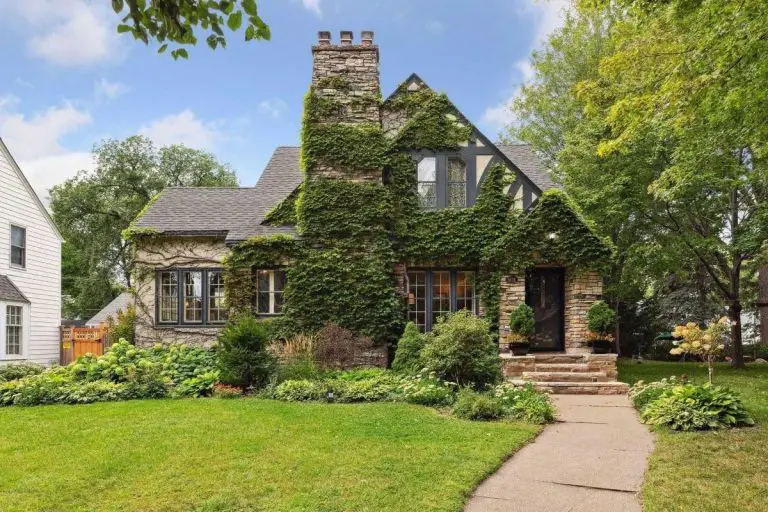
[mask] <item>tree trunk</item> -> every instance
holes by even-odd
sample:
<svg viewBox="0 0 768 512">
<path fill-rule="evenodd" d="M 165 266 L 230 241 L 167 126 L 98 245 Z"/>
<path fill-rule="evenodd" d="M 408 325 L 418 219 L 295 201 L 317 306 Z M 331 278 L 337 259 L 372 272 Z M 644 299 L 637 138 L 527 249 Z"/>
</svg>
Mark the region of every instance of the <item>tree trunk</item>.
<svg viewBox="0 0 768 512">
<path fill-rule="evenodd" d="M 733 346 L 732 365 L 735 368 L 745 368 L 743 353 L 742 338 L 741 311 L 742 307 L 739 300 L 732 300 L 728 309 L 728 316 L 730 320 L 731 328 L 731 334 Z"/>
<path fill-rule="evenodd" d="M 768 345 L 768 265 L 759 268 L 758 281 L 758 305 L 760 325 L 760 341 L 763 346 Z"/>
</svg>

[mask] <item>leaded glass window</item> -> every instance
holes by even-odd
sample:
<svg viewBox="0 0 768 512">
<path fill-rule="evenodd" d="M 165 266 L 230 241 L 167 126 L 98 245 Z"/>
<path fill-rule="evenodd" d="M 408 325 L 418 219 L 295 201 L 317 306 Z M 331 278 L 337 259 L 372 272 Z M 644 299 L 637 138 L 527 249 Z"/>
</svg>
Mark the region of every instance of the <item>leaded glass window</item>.
<svg viewBox="0 0 768 512">
<path fill-rule="evenodd" d="M 437 159 L 434 157 L 426 157 L 418 162 L 417 174 L 418 182 L 417 187 L 421 206 L 427 208 L 437 208 Z"/>
<path fill-rule="evenodd" d="M 447 207 L 464 208 L 466 205 L 467 173 L 464 161 L 458 158 L 449 158 L 447 161 Z"/>
</svg>

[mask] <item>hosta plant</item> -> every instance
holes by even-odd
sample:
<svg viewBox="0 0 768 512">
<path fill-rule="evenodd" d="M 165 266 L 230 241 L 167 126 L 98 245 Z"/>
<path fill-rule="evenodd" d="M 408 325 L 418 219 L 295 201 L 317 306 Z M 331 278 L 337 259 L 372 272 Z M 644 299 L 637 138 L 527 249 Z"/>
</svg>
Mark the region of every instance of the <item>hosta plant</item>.
<svg viewBox="0 0 768 512">
<path fill-rule="evenodd" d="M 686 431 L 720 429 L 754 425 L 754 421 L 744 407 L 738 396 L 727 388 L 708 384 L 702 385 L 692 385 L 688 384 L 674 387 L 666 391 L 657 399 L 650 402 L 641 413 L 641 417 L 645 423 L 668 427 L 674 430 Z"/>
</svg>

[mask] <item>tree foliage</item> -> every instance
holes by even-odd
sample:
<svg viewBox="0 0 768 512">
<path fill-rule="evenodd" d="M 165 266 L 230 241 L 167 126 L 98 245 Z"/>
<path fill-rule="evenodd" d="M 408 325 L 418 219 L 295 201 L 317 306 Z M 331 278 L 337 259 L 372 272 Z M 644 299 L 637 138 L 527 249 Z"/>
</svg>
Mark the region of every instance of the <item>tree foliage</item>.
<svg viewBox="0 0 768 512">
<path fill-rule="evenodd" d="M 256 0 L 111 0 L 114 12 L 119 15 L 125 14 L 117 28 L 117 33 L 129 33 L 136 39 L 148 44 L 151 40 L 159 43 L 158 53 L 164 53 L 172 42 L 180 46 L 169 52 L 174 59 L 189 57 L 184 45 L 195 45 L 201 35 L 205 36 L 207 45 L 214 50 L 218 47 L 226 48 L 225 30 L 237 31 L 245 24 L 245 41 L 258 40 L 269 40 L 271 36 L 270 29 L 259 15 Z"/>
<path fill-rule="evenodd" d="M 108 139 L 94 148 L 95 170 L 82 172 L 52 189 L 50 205 L 55 223 L 66 241 L 62 253 L 62 293 L 70 298 L 65 304 L 65 316 L 87 318 L 107 304 L 119 291 L 120 285 L 130 286 L 133 260 L 127 241 L 123 239 L 122 233 L 154 197 L 167 186 L 238 186 L 237 178 L 229 167 L 220 163 L 211 154 L 177 145 L 158 148 L 147 138 L 134 136 L 121 141 Z"/>
</svg>

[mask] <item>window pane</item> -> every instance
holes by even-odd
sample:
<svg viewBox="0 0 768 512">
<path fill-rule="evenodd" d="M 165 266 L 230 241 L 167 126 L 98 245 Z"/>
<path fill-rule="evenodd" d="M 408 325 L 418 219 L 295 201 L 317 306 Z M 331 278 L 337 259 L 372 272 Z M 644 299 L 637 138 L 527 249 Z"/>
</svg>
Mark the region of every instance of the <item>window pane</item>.
<svg viewBox="0 0 768 512">
<path fill-rule="evenodd" d="M 448 207 L 466 207 L 466 183 L 450 183 L 447 185 L 448 195 Z"/>
<path fill-rule="evenodd" d="M 432 273 L 432 319 L 433 325 L 437 323 L 437 319 L 443 315 L 451 311 L 450 302 L 450 272 L 446 271 L 436 271 Z"/>
<path fill-rule="evenodd" d="M 160 285 L 159 322 L 174 323 L 178 321 L 178 297 L 177 276 L 177 272 L 160 272 Z"/>
<path fill-rule="evenodd" d="M 20 227 L 15 226 L 11 226 L 11 245 L 18 247 L 25 247 L 25 229 Z"/>
<path fill-rule="evenodd" d="M 466 165 L 461 159 L 451 158 L 448 162 L 447 176 L 448 182 L 466 182 Z"/>
<path fill-rule="evenodd" d="M 282 313 L 283 299 L 283 292 L 276 292 L 272 294 L 273 300 L 273 313 L 278 314 Z"/>
<path fill-rule="evenodd" d="M 184 321 L 196 323 L 202 322 L 202 272 L 198 271 L 192 272 L 184 272 Z"/>
<path fill-rule="evenodd" d="M 436 183 L 418 183 L 418 192 L 420 199 L 420 203 L 422 207 L 429 208 L 433 208 L 437 206 Z"/>
<path fill-rule="evenodd" d="M 466 271 L 458 271 L 456 275 L 456 309 L 459 310 L 466 309 L 476 314 L 475 297 L 475 283 L 474 272 Z"/>
<path fill-rule="evenodd" d="M 422 271 L 413 271 L 408 273 L 408 319 L 416 324 L 421 331 L 426 330 L 426 272 Z"/>
<path fill-rule="evenodd" d="M 418 182 L 432 182 L 436 181 L 436 157 L 426 157 L 421 160 L 418 164 Z"/>
<path fill-rule="evenodd" d="M 19 266 L 24 266 L 24 249 L 20 247 L 11 246 L 11 264 Z"/>
<path fill-rule="evenodd" d="M 22 355 L 22 317 L 23 309 L 19 306 L 6 306 L 6 345 L 5 350 L 7 355 Z"/>
<path fill-rule="evenodd" d="M 209 303 L 208 310 L 208 317 L 210 322 L 223 322 L 227 320 L 227 311 L 224 300 L 225 296 L 224 289 L 224 280 L 223 273 L 219 271 L 208 271 L 208 299 Z"/>
<path fill-rule="evenodd" d="M 283 292 L 285 288 L 286 280 L 286 275 L 285 271 L 275 270 L 277 271 L 273 271 L 274 277 L 274 292 Z"/>
</svg>

